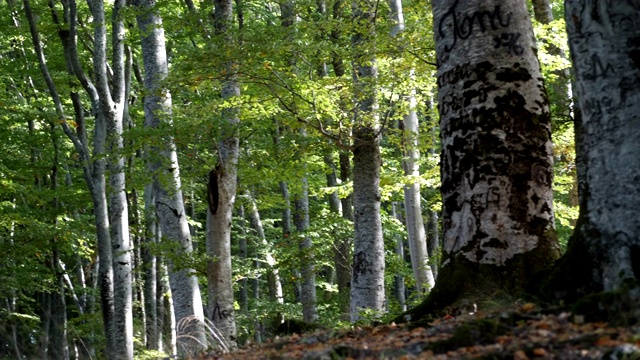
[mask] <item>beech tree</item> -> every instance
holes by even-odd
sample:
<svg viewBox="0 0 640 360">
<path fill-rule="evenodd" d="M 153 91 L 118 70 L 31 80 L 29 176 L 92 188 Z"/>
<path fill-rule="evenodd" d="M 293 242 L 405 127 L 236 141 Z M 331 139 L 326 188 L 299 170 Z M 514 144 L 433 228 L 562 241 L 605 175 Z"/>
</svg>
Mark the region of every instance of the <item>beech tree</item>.
<svg viewBox="0 0 640 360">
<path fill-rule="evenodd" d="M 53 22 L 60 27 L 58 33 L 62 42 L 68 72 L 75 78 L 78 85 L 86 91 L 91 103 L 91 109 L 95 116 L 93 143 L 91 150 L 80 93 L 74 90 L 70 94 L 74 114 L 72 126 L 48 66 L 29 0 L 23 0 L 24 11 L 28 21 L 34 50 L 37 56 L 41 72 L 56 110 L 56 114 L 65 133 L 72 142 L 81 161 L 85 179 L 93 200 L 100 261 L 100 294 L 104 326 L 107 342 L 106 351 L 119 359 L 133 359 L 133 338 L 130 239 L 127 207 L 124 187 L 123 158 L 115 153 L 122 149 L 122 134 L 125 104 L 127 100 L 124 38 L 124 24 L 118 12 L 124 7 L 124 1 L 117 1 L 113 4 L 112 39 L 111 47 L 112 63 L 108 63 L 106 12 L 104 3 L 99 0 L 89 2 L 93 20 L 93 61 L 92 66 L 93 80 L 86 75 L 78 52 L 78 14 L 75 0 L 64 4 L 64 14 L 62 21 L 54 8 L 51 12 Z M 110 189 L 107 193 L 106 178 L 107 161 L 110 166 Z"/>
<path fill-rule="evenodd" d="M 547 296 L 573 301 L 587 294 L 605 291 L 619 291 L 629 302 L 627 311 L 637 318 L 640 298 L 638 261 L 640 254 L 638 235 L 640 231 L 640 185 L 638 178 L 640 163 L 637 155 L 640 151 L 640 145 L 637 140 L 640 133 L 640 94 L 637 90 L 637 82 L 640 77 L 640 4 L 632 1 L 580 1 L 566 0 L 565 5 L 565 16 L 582 117 L 581 121 L 583 146 L 578 149 L 583 151 L 586 184 L 581 195 L 579 219 L 565 255 L 561 259 L 543 288 Z M 618 321 L 623 316 L 615 309 L 611 313 Z"/>
<path fill-rule="evenodd" d="M 429 263 L 429 255 L 427 251 L 427 238 L 422 213 L 420 186 L 416 179 L 420 176 L 419 169 L 420 152 L 418 148 L 419 126 L 418 115 L 416 109 L 417 102 L 415 89 L 411 89 L 405 96 L 408 107 L 407 113 L 403 117 L 403 135 L 404 155 L 403 164 L 405 175 L 410 176 L 412 181 L 404 186 L 404 204 L 410 256 L 419 296 L 432 288 L 435 283 L 434 276 Z M 401 34 L 405 28 L 402 4 L 400 0 L 390 0 L 391 14 L 394 26 L 390 34 L 395 37 Z M 409 77 L 414 78 L 414 70 L 410 69 Z"/>
<path fill-rule="evenodd" d="M 229 59 L 224 63 L 221 97 L 232 105 L 222 107 L 218 120 L 221 131 L 220 138 L 216 146 L 218 154 L 218 160 L 215 168 L 209 172 L 207 228 L 207 246 L 209 255 L 213 257 L 208 264 L 208 286 L 210 318 L 232 347 L 236 346 L 236 331 L 231 256 L 231 223 L 237 188 L 237 168 L 239 147 L 238 130 L 238 124 L 240 120 L 238 116 L 239 109 L 232 104 L 240 95 L 240 87 L 235 70 L 236 64 Z M 233 0 L 215 0 L 214 23 L 216 34 L 224 38 L 220 46 L 230 53 L 234 43 L 234 39 L 232 35 L 233 26 Z"/>
<path fill-rule="evenodd" d="M 351 320 L 355 321 L 361 318 L 360 312 L 366 309 L 377 311 L 383 311 L 385 295 L 384 280 L 385 258 L 380 211 L 380 169 L 381 165 L 380 148 L 381 131 L 377 112 L 375 83 L 377 76 L 377 70 L 375 54 L 375 13 L 376 5 L 374 1 L 353 1 L 353 20 L 355 24 L 355 31 L 352 36 L 353 60 L 354 97 L 356 104 L 354 115 L 353 142 L 353 180 L 354 226 L 355 230 L 351 288 L 350 313 Z"/>
<path fill-rule="evenodd" d="M 443 262 L 435 288 L 422 304 L 405 315 L 402 320 L 414 320 L 426 311 L 438 309 L 456 302 L 474 301 L 476 297 L 500 291 L 511 293 L 522 291 L 534 272 L 550 267 L 559 254 L 555 235 L 551 186 L 553 166 L 549 107 L 535 51 L 536 46 L 525 0 L 496 1 L 433 0 L 434 27 L 438 68 L 438 103 L 441 120 L 442 156 L 441 165 L 444 244 Z"/>
<path fill-rule="evenodd" d="M 147 148 L 147 166 L 153 177 L 153 192 L 154 206 L 163 236 L 176 244 L 177 254 L 186 255 L 194 252 L 182 195 L 180 171 L 174 139 L 169 135 L 157 140 Z M 141 41 L 145 74 L 144 84 L 147 91 L 144 101 L 145 126 L 151 129 L 156 129 L 166 124 L 171 124 L 171 98 L 163 83 L 168 73 L 168 65 L 162 20 L 155 8 L 155 1 L 135 1 L 134 5 L 139 7 L 140 13 L 137 19 L 141 34 Z M 176 269 L 173 261 L 169 258 L 170 283 L 176 322 L 181 323 L 180 329 L 183 334 L 178 334 L 178 352 L 184 355 L 207 346 L 204 329 L 204 314 L 198 282 L 191 269 Z"/>
</svg>

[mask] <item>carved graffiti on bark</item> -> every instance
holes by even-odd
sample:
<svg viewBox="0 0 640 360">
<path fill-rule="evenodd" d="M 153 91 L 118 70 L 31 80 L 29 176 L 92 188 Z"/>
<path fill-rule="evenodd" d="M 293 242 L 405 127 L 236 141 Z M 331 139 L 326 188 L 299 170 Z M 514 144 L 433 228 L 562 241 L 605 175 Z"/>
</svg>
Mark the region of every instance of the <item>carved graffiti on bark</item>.
<svg viewBox="0 0 640 360">
<path fill-rule="evenodd" d="M 231 314 L 233 313 L 231 310 L 221 309 L 220 305 L 217 302 L 212 313 L 212 319 L 214 320 L 218 319 L 223 320 L 228 318 L 233 315 Z"/>
<path fill-rule="evenodd" d="M 456 0 L 440 20 L 438 27 L 439 34 L 442 38 L 446 37 L 445 30 L 445 26 L 449 23 L 452 27 L 452 42 L 444 47 L 445 52 L 449 52 L 453 50 L 459 39 L 463 40 L 469 38 L 477 29 L 483 33 L 489 29 L 496 31 L 501 28 L 507 28 L 511 23 L 512 13 L 503 14 L 500 5 L 496 5 L 492 11 L 485 10 L 472 12 L 468 14 L 463 15 L 457 12 L 457 7 L 460 0 Z"/>
</svg>

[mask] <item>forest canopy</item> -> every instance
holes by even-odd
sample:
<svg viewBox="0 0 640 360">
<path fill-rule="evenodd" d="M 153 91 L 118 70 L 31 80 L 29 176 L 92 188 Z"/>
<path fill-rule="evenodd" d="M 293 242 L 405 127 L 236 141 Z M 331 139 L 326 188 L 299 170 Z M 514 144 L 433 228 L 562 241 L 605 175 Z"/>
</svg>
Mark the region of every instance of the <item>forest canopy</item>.
<svg viewBox="0 0 640 360">
<path fill-rule="evenodd" d="M 0 77 L 5 90 L 0 93 L 0 261 L 0 358 L 149 358 L 177 354 L 183 357 L 211 348 L 226 352 L 250 342 L 261 342 L 287 332 L 386 321 L 433 306 L 434 293 L 444 294 L 459 274 L 442 265 L 462 263 L 462 234 L 476 224 L 467 244 L 482 238 L 505 251 L 479 258 L 508 259 L 509 239 L 527 232 L 520 250 L 528 270 L 510 272 L 522 292 L 536 265 L 550 271 L 556 258 L 579 242 L 574 234 L 584 196 L 597 192 L 581 168 L 591 153 L 575 151 L 581 135 L 579 103 L 574 93 L 594 85 L 574 74 L 562 1 L 452 1 L 290 0 L 274 2 L 249 0 L 153 1 L 8 0 L 0 9 Z M 461 185 L 475 173 L 496 177 L 473 196 Z M 494 203 L 520 214 L 538 206 L 523 226 L 489 208 Z M 616 64 L 593 61 L 597 77 L 622 71 Z M 478 286 L 503 274 L 477 265 Z M 539 108 L 525 114 L 531 101 L 522 89 L 535 89 Z M 493 238 L 486 225 L 518 229 Z M 503 71 L 506 81 L 481 66 L 486 62 Z M 464 207 L 484 195 L 484 209 Z M 495 119 L 522 119 L 512 129 Z M 577 92 L 591 105 L 599 95 Z M 541 186 L 524 188 L 523 175 Z M 547 243 L 535 259 L 528 251 Z M 636 5 L 629 4 L 618 12 L 639 11 Z M 625 84 L 625 94 L 630 100 L 634 84 Z M 588 45 L 571 43 L 586 54 Z M 522 104 L 514 93 L 524 93 Z M 505 71 L 516 61 L 517 70 Z M 625 256 L 636 259 L 635 249 Z"/>
</svg>

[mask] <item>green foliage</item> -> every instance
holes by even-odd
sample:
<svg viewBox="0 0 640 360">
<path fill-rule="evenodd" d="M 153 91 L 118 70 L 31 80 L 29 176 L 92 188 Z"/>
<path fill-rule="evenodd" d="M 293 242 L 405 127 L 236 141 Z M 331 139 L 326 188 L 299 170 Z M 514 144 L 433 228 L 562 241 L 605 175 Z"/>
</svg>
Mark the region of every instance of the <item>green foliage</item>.
<svg viewBox="0 0 640 360">
<path fill-rule="evenodd" d="M 317 279 L 319 324 L 326 327 L 348 326 L 341 309 L 346 296 L 340 296 L 333 278 L 335 241 L 353 238 L 353 223 L 328 209 L 327 196 L 335 190 L 342 199 L 352 194 L 352 181 L 340 181 L 337 187 L 327 187 L 325 155 L 337 163 L 337 151 L 348 151 L 352 143 L 354 83 L 351 76 L 353 56 L 352 35 L 363 30 L 362 25 L 351 21 L 352 9 L 348 2 L 341 3 L 336 12 L 318 13 L 316 0 L 294 1 L 298 21 L 288 28 L 281 25 L 279 4 L 254 0 L 243 1 L 243 27 L 234 24 L 228 37 L 215 34 L 210 21 L 211 2 L 196 2 L 201 11 L 189 12 L 180 1 L 158 3 L 167 39 L 170 74 L 165 84 L 173 99 L 171 116 L 160 128 L 152 130 L 144 126 L 143 86 L 134 75 L 129 96 L 130 123 L 125 131 L 127 191 L 140 193 L 154 175 L 147 172 L 142 152 L 173 137 L 178 151 L 182 188 L 194 234 L 195 252 L 189 256 L 174 256 L 176 244 L 163 241 L 146 247 L 153 253 L 171 261 L 177 269 L 193 268 L 202 279 L 206 272 L 205 231 L 207 173 L 216 166 L 219 141 L 232 130 L 240 136 L 239 195 L 248 190 L 256 197 L 267 240 L 258 239 L 247 220 L 236 217 L 232 220 L 233 272 L 236 290 L 247 279 L 250 298 L 246 311 L 236 310 L 240 339 L 252 338 L 259 332 L 271 336 L 275 319 L 302 319 L 302 308 L 295 300 L 296 274 L 303 264 L 313 260 Z M 90 286 L 96 259 L 92 205 L 76 150 L 62 132 L 32 49 L 27 21 L 19 11 L 16 27 L 6 6 L 0 9 L 0 81 L 7 86 L 0 96 L 0 236 L 0 294 L 15 294 L 18 310 L 11 313 L 11 321 L 20 321 L 21 331 L 38 331 L 39 294 L 59 291 L 53 254 L 58 254 L 80 295 L 81 287 L 74 271 L 81 267 Z M 392 38 L 388 4 L 380 1 L 374 28 L 364 30 L 376 36 L 375 47 L 367 48 L 375 53 L 378 76 L 375 82 L 380 122 L 383 126 L 381 187 L 386 264 L 385 279 L 389 295 L 395 275 L 401 275 L 410 290 L 415 284 L 409 263 L 394 252 L 396 242 L 407 237 L 403 224 L 389 214 L 391 202 L 402 202 L 404 184 L 420 183 L 424 209 L 440 211 L 439 146 L 434 129 L 438 127 L 437 111 L 433 103 L 436 86 L 435 50 L 430 5 L 419 1 L 404 1 L 406 31 Z M 551 93 L 556 151 L 555 208 L 559 238 L 566 243 L 577 215 L 574 179 L 573 134 L 558 93 Z M 94 127 L 90 102 L 75 78 L 68 74 L 58 30 L 68 27 L 67 23 L 55 24 L 46 3 L 32 1 L 47 60 L 67 114 L 73 113 L 68 92 L 77 90 L 82 97 L 90 143 Z M 566 52 L 563 20 L 536 26 L 544 75 L 549 84 L 563 81 L 558 74 L 568 68 L 568 60 L 554 52 L 556 48 Z M 281 181 L 288 184 L 292 199 L 300 193 L 300 178 L 308 179 L 310 199 L 310 230 L 283 236 Z M 397 125 L 409 109 L 405 95 L 415 90 L 421 124 L 418 149 L 421 153 L 420 176 L 405 176 L 402 164 L 406 135 Z M 69 300 L 69 332 L 72 339 L 86 339 L 99 348 L 104 342 L 97 310 L 81 316 Z M 79 1 L 79 58 L 85 72 L 92 68 L 91 17 L 87 4 Z M 283 279 L 285 305 L 267 299 L 268 251 L 275 259 L 274 267 Z M 225 99 L 219 96 L 231 62 L 241 88 L 241 96 Z M 142 67 L 137 26 L 128 26 L 125 41 L 132 49 L 134 65 Z M 233 107 L 239 109 L 240 124 L 234 130 L 223 127 L 222 111 Z M 141 359 L 154 358 L 160 354 L 142 350 L 141 342 L 136 343 L 136 356 Z M 144 207 L 142 196 L 130 197 L 130 212 Z M 129 24 L 135 24 L 136 9 L 128 8 L 122 15 Z M 301 252 L 297 243 L 304 237 L 312 238 L 313 246 Z M 132 237 L 145 233 L 142 220 L 132 224 Z M 248 253 L 245 259 L 239 255 L 239 239 L 247 240 Z M 260 297 L 251 297 L 252 282 L 256 282 Z M 373 321 L 387 315 L 370 313 L 364 316 Z M 399 311 L 398 303 L 389 299 L 391 313 Z M 63 2 L 55 2 L 54 9 L 63 15 Z M 141 340 L 141 323 L 136 322 L 137 339 Z M 235 204 L 248 206 L 241 194 Z M 340 61 L 346 74 L 338 77 Z M 160 159 L 160 154 L 150 153 L 148 159 Z M 418 299 L 410 296 L 408 303 L 412 306 Z M 0 320 L 7 311 L 0 308 Z M 318 71 L 324 64 L 327 74 Z M 97 295 L 85 288 L 89 297 Z"/>
</svg>

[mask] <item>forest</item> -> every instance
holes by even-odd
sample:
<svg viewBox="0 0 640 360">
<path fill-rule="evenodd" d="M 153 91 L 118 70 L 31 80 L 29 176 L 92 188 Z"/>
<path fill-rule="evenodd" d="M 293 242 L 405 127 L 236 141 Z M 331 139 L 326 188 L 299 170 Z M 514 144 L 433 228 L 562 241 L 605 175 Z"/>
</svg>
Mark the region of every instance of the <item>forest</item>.
<svg viewBox="0 0 640 360">
<path fill-rule="evenodd" d="M 424 322 L 523 301 L 598 311 L 599 319 L 626 326 L 640 322 L 640 68 L 640 2 L 633 0 L 384 0 L 4 0 L 0 10 L 0 208 L 0 359 L 128 359 L 191 358 L 205 353 L 224 354 L 288 334 L 324 329 L 355 331 L 359 326 Z"/>
</svg>

